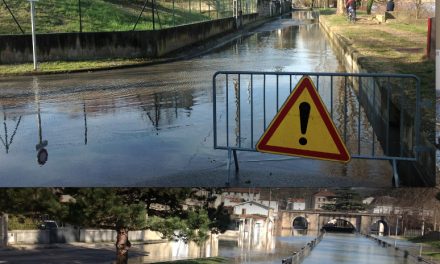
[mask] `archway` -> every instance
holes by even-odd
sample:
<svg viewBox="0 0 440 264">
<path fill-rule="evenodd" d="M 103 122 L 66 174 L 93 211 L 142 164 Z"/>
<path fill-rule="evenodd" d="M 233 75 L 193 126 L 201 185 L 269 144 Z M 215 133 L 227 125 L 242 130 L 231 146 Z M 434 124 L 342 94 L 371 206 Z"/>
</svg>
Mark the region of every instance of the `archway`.
<svg viewBox="0 0 440 264">
<path fill-rule="evenodd" d="M 338 219 L 333 219 L 327 222 L 322 228 L 322 230 L 324 230 L 328 232 L 335 232 L 352 233 L 356 231 L 356 229 L 354 225 L 350 222 L 344 219 L 336 218 Z"/>
<path fill-rule="evenodd" d="M 297 216 L 293 221 L 292 226 L 294 230 L 307 230 L 308 228 L 308 222 L 306 218 L 302 216 Z"/>
<path fill-rule="evenodd" d="M 370 232 L 371 234 L 375 234 L 379 236 L 388 236 L 389 232 L 389 226 L 387 222 L 383 220 L 379 220 L 375 222 L 370 226 Z"/>
</svg>

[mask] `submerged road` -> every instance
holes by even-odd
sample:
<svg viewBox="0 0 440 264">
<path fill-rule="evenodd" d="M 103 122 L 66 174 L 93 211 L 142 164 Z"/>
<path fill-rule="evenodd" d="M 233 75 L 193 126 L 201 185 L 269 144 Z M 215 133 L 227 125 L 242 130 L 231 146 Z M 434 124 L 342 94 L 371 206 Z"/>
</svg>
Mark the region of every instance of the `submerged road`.
<svg viewBox="0 0 440 264">
<path fill-rule="evenodd" d="M 0 147 L 0 186 L 163 186 L 223 186 L 229 180 L 231 186 L 297 187 L 341 187 L 345 186 L 390 187 L 392 174 L 388 161 L 378 161 L 354 160 L 346 165 L 337 163 L 299 158 L 295 159 L 256 153 L 239 152 L 240 172 L 238 176 L 226 169 L 227 152 L 213 149 L 212 102 L 212 76 L 216 71 L 225 70 L 334 72 L 342 68 L 317 24 L 305 24 L 288 17 L 264 25 L 245 36 L 220 49 L 199 58 L 154 66 L 112 71 L 31 77 L 12 77 L 0 79 L 1 142 Z"/>
<path fill-rule="evenodd" d="M 397 264 L 414 263 L 398 254 L 393 248 L 385 248 L 380 246 L 372 240 L 370 240 L 360 235 L 350 234 L 343 234 L 329 233 L 324 236 L 322 241 L 315 247 L 311 253 L 302 263 L 307 264 L 327 263 L 332 264 L 357 263 L 361 264 L 365 263 L 386 264 Z"/>
</svg>

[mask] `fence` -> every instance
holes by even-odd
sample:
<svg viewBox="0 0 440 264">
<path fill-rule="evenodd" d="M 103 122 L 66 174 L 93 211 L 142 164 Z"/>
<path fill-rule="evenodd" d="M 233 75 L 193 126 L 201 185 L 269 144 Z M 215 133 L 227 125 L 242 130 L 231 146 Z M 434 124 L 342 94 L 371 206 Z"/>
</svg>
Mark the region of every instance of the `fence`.
<svg viewBox="0 0 440 264">
<path fill-rule="evenodd" d="M 294 264 L 301 263 L 304 259 L 304 258 L 308 256 L 314 248 L 322 239 L 324 235 L 324 233 L 320 233 L 315 239 L 308 243 L 297 252 L 294 252 L 292 256 L 282 260 L 282 264 Z"/>
<path fill-rule="evenodd" d="M 369 235 L 365 235 L 367 238 L 375 240 L 380 246 L 389 248 L 393 247 L 396 252 L 396 254 L 408 260 L 404 263 L 418 263 L 433 264 L 438 263 L 431 260 L 428 260 L 426 256 L 422 256 L 423 252 L 423 246 L 415 244 L 402 243 L 395 240 L 392 242 L 386 241 L 382 239 Z"/>
<path fill-rule="evenodd" d="M 234 16 L 234 10 L 242 10 L 242 14 L 257 13 L 257 0 L 135 0 L 131 1 L 115 0 L 45 0 L 36 3 L 36 32 L 41 33 L 70 32 L 92 32 L 115 31 L 142 30 L 161 29 L 186 24 L 210 20 L 230 17 Z M 25 34 L 31 31 L 30 25 L 29 2 L 18 0 L 1 0 L 0 5 L 0 34 Z"/>
<path fill-rule="evenodd" d="M 420 143 L 420 80 L 415 75 L 391 74 L 316 73 L 310 73 L 223 71 L 215 73 L 213 80 L 213 112 L 214 148 L 228 150 L 228 168 L 233 154 L 236 170 L 238 170 L 238 163 L 236 151 L 256 151 L 255 145 L 300 78 L 306 75 L 311 77 L 327 109 L 352 157 L 359 159 L 388 160 L 393 164 L 394 185 L 399 186 L 399 176 L 397 170 L 397 161 L 416 161 L 418 157 L 418 147 Z"/>
</svg>

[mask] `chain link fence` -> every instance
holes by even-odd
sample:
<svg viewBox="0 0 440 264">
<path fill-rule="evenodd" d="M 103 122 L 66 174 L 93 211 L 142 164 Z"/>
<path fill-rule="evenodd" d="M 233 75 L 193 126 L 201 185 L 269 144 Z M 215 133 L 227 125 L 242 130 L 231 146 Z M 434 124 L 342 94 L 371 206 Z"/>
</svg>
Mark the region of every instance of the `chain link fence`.
<svg viewBox="0 0 440 264">
<path fill-rule="evenodd" d="M 160 29 L 192 23 L 224 18 L 233 16 L 234 6 L 241 7 L 242 14 L 257 13 L 257 0 L 45 0 L 36 2 L 36 33 L 84 32 L 126 31 L 133 30 L 143 30 Z M 28 1 L 18 0 L 0 0 L 0 34 L 25 34 L 31 32 L 30 17 L 30 6 Z"/>
</svg>

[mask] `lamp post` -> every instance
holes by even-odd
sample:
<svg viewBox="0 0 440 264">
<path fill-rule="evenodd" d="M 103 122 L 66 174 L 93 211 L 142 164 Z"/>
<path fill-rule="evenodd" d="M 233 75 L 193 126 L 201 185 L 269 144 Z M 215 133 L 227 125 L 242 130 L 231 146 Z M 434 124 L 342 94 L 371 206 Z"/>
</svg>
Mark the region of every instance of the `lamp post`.
<svg viewBox="0 0 440 264">
<path fill-rule="evenodd" d="M 31 20 L 32 38 L 33 57 L 33 69 L 36 70 L 37 70 L 37 48 L 36 44 L 35 25 L 35 2 L 39 1 L 37 0 L 28 0 L 30 3 Z"/>
</svg>

